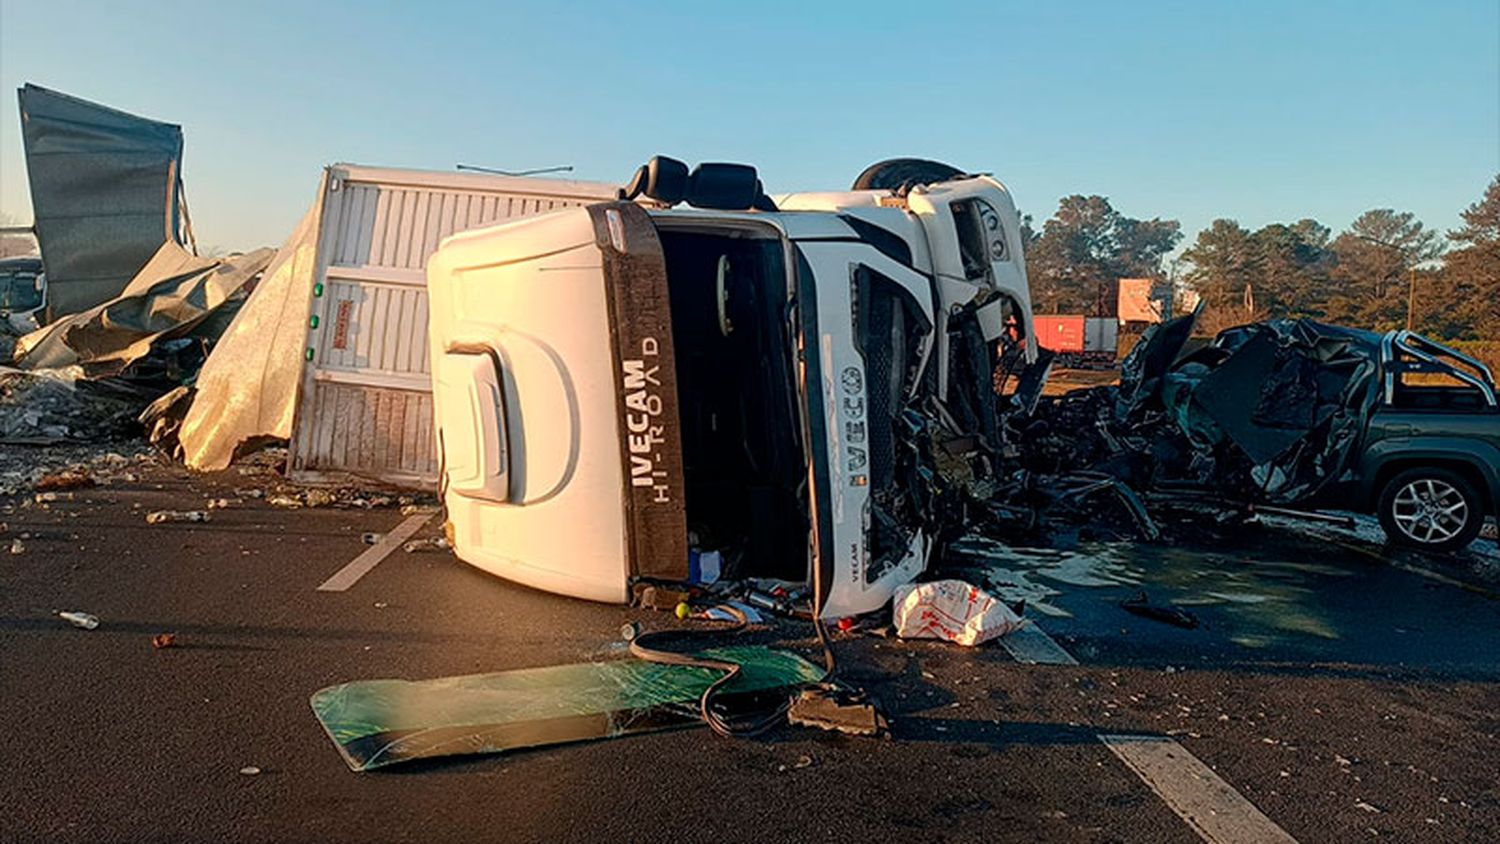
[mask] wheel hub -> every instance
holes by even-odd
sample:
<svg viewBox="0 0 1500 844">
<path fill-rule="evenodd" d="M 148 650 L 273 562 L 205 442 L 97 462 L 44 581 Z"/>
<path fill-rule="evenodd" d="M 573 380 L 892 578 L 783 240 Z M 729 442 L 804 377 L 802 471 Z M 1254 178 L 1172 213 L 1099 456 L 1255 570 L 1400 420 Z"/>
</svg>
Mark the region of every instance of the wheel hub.
<svg viewBox="0 0 1500 844">
<path fill-rule="evenodd" d="M 1428 478 L 1411 481 L 1398 491 L 1392 503 L 1392 518 L 1403 534 L 1414 541 L 1425 544 L 1434 544 L 1449 540 L 1461 533 L 1468 521 L 1468 505 L 1459 489 L 1441 480 Z"/>
</svg>

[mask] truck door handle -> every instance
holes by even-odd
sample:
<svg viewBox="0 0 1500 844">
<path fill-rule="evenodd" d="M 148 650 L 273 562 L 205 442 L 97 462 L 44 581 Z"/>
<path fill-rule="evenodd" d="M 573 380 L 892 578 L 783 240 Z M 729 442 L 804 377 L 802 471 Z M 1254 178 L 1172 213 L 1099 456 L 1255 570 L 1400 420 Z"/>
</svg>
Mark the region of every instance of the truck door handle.
<svg viewBox="0 0 1500 844">
<path fill-rule="evenodd" d="M 488 344 L 455 343 L 446 346 L 437 375 L 443 382 L 442 406 L 436 414 L 441 421 L 443 440 L 440 445 L 445 464 L 446 481 L 452 491 L 465 496 L 500 503 L 510 503 L 510 453 L 505 402 L 503 366 L 498 352 Z"/>
<path fill-rule="evenodd" d="M 1392 435 L 1403 437 L 1412 435 L 1413 429 L 1410 424 L 1401 423 L 1386 425 L 1387 432 Z"/>
</svg>

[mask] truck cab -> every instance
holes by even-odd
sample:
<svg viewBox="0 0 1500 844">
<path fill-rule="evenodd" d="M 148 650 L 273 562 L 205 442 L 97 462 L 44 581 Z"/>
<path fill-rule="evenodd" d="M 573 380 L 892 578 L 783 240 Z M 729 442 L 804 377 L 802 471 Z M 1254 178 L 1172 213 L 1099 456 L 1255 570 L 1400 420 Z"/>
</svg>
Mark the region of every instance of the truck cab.
<svg viewBox="0 0 1500 844">
<path fill-rule="evenodd" d="M 1034 361 L 1030 303 L 1016 210 L 1004 185 L 985 175 L 889 188 L 765 197 L 752 169 L 737 165 L 686 166 L 657 158 L 618 199 L 449 237 L 428 262 L 430 348 L 443 496 L 458 557 L 487 571 L 541 589 L 592 600 L 625 603 L 636 583 L 689 581 L 691 558 L 717 552 L 727 576 L 809 582 L 820 617 L 837 618 L 876 610 L 923 570 L 958 509 L 952 491 L 983 480 L 997 435 L 997 402 L 991 374 L 1002 356 Z"/>
<path fill-rule="evenodd" d="M 35 330 L 39 324 L 39 316 L 44 312 L 46 305 L 46 278 L 41 258 L 24 256 L 0 259 L 0 334 L 20 336 Z"/>
</svg>

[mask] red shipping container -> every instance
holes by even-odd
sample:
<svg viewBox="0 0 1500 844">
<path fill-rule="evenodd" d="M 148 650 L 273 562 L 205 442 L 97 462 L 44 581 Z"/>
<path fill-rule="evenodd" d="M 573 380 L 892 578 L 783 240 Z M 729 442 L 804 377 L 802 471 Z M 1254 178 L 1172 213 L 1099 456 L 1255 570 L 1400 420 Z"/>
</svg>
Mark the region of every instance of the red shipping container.
<svg viewBox="0 0 1500 844">
<path fill-rule="evenodd" d="M 1085 317 L 1081 315 L 1040 315 L 1033 317 L 1038 346 L 1060 353 L 1080 353 L 1085 351 Z"/>
</svg>

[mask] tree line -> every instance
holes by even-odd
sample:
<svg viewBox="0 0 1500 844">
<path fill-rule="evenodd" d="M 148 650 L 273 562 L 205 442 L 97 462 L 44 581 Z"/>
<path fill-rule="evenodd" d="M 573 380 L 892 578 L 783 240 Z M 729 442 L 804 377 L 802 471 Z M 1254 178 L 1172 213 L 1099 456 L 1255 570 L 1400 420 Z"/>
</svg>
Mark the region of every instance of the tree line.
<svg viewBox="0 0 1500 844">
<path fill-rule="evenodd" d="M 1367 210 L 1339 233 L 1311 218 L 1251 230 L 1230 219 L 1216 219 L 1176 258 L 1167 258 L 1184 238 L 1178 220 L 1133 219 L 1114 209 L 1106 197 L 1074 195 L 1061 199 L 1056 213 L 1036 231 L 1029 216 L 1023 218 L 1023 238 L 1035 309 L 1040 313 L 1104 313 L 1103 303 L 1116 278 L 1149 277 L 1182 293 L 1192 291 L 1205 303 L 1200 327 L 1208 333 L 1253 320 L 1305 316 L 1354 327 L 1382 330 L 1406 326 L 1410 304 L 1412 328 L 1431 337 L 1452 340 L 1500 340 L 1500 178 L 1498 174 L 1480 198 L 1462 212 L 1462 226 L 1447 233 L 1432 230 L 1411 213 L 1387 208 Z"/>
</svg>

